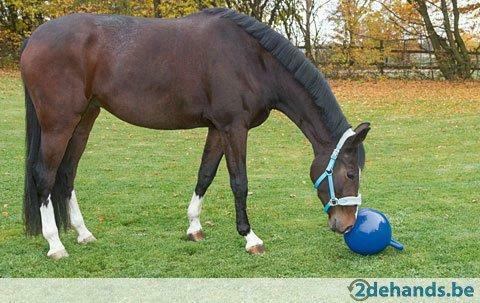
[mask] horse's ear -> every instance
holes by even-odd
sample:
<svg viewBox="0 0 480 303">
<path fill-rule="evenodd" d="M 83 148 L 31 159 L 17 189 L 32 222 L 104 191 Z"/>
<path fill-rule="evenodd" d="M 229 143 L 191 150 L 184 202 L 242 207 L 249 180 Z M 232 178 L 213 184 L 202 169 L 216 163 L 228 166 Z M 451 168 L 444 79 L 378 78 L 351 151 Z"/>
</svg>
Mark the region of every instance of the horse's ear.
<svg viewBox="0 0 480 303">
<path fill-rule="evenodd" d="M 370 123 L 368 122 L 363 122 L 356 127 L 355 130 L 356 135 L 351 138 L 353 139 L 349 142 L 350 146 L 355 147 L 362 143 L 370 130 Z"/>
</svg>

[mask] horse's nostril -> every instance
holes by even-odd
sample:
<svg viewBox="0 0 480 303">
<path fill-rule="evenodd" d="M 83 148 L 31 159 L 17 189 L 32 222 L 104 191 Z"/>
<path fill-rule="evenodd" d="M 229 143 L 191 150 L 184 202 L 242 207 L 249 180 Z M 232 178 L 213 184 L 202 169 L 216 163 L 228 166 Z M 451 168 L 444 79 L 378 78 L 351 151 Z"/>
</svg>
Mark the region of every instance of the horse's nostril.
<svg viewBox="0 0 480 303">
<path fill-rule="evenodd" d="M 337 221 L 336 218 L 332 218 L 329 222 L 329 226 L 331 230 L 335 232 L 336 231 L 337 231 L 336 225 Z"/>
</svg>

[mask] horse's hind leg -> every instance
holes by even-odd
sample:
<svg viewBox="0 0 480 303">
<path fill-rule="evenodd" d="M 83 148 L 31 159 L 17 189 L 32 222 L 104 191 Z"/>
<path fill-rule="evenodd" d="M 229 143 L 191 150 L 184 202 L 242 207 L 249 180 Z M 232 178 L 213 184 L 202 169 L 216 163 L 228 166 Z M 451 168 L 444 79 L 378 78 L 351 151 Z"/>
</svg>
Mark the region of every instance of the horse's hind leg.
<svg viewBox="0 0 480 303">
<path fill-rule="evenodd" d="M 80 115 L 73 112 L 69 113 L 64 112 L 62 116 L 57 116 L 58 113 L 51 113 L 51 117 L 56 116 L 55 122 L 43 122 L 47 127 L 42 128 L 40 151 L 40 160 L 36 169 L 36 177 L 39 181 L 40 187 L 38 188 L 40 201 L 47 200 L 40 208 L 43 236 L 48 241 L 50 248 L 47 256 L 56 259 L 69 256 L 59 238 L 57 222 L 66 227 L 70 221 L 71 225 L 75 228 L 78 234 L 77 241 L 82 244 L 95 241 L 94 237 L 85 225 L 78 205 L 73 187 L 73 183 L 80 158 L 85 148 L 91 129 L 100 109 L 96 106 L 91 105 Z"/>
<path fill-rule="evenodd" d="M 40 151 L 40 159 L 36 165 L 34 179 L 36 180 L 39 199 L 41 204 L 40 208 L 40 212 L 42 228 L 42 234 L 49 244 L 48 256 L 54 259 L 59 259 L 68 255 L 59 237 L 57 223 L 67 226 L 68 222 L 66 216 L 67 211 L 64 210 L 66 207 L 64 199 L 55 200 L 52 196 L 56 182 L 63 182 L 56 178 L 57 170 L 62 160 L 66 148 L 75 126 L 78 123 L 79 117 L 76 119 L 71 117 L 60 127 L 42 129 Z"/>
<path fill-rule="evenodd" d="M 76 194 L 74 188 L 74 180 L 76 175 L 78 164 L 86 146 L 90 132 L 97 117 L 100 111 L 99 107 L 91 103 L 85 112 L 84 112 L 80 121 L 77 126 L 69 143 L 63 159 L 61 167 L 68 176 L 67 178 L 68 182 L 67 186 L 71 196 L 68 203 L 70 222 L 71 224 L 78 234 L 77 241 L 80 244 L 86 244 L 96 240 L 92 233 L 88 229 L 85 224 L 78 204 Z"/>
<path fill-rule="evenodd" d="M 27 150 L 24 210 L 26 230 L 28 234 L 34 235 L 41 232 L 49 244 L 48 256 L 54 259 L 59 259 L 68 255 L 60 239 L 58 229 L 69 227 L 68 204 L 71 194 L 68 187 L 68 166 L 63 160 L 67 146 L 81 117 L 88 105 L 88 101 L 85 96 L 82 82 L 70 74 L 60 73 L 58 78 L 41 78 L 36 70 L 24 67 L 23 73 L 26 89 Z M 56 80 L 55 85 L 49 83 Z"/>
<path fill-rule="evenodd" d="M 190 203 L 188 209 L 187 213 L 190 224 L 187 233 L 188 238 L 193 241 L 199 241 L 204 239 L 204 235 L 202 229 L 199 216 L 200 216 L 203 198 L 208 188 L 212 182 L 216 174 L 219 163 L 223 155 L 223 151 L 221 143 L 221 135 L 216 129 L 210 128 L 208 132 L 200 167 L 198 173 L 198 181 Z"/>
</svg>

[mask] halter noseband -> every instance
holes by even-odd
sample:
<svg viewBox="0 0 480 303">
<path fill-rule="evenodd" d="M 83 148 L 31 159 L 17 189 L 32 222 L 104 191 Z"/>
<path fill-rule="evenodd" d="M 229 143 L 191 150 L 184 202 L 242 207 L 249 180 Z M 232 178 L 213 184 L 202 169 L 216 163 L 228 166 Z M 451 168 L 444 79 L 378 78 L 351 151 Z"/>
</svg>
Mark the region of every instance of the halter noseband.
<svg viewBox="0 0 480 303">
<path fill-rule="evenodd" d="M 341 149 L 347 139 L 352 136 L 356 134 L 350 127 L 342 136 L 336 146 L 330 157 L 330 159 L 326 168 L 322 175 L 318 178 L 314 184 L 314 187 L 317 189 L 326 178 L 328 181 L 330 199 L 328 203 L 324 206 L 323 210 L 326 214 L 330 208 L 337 205 L 346 206 L 361 205 L 361 195 L 338 198 L 335 197 L 335 193 L 333 175 L 333 170 L 336 160 Z M 358 212 L 358 206 L 357 209 Z"/>
</svg>

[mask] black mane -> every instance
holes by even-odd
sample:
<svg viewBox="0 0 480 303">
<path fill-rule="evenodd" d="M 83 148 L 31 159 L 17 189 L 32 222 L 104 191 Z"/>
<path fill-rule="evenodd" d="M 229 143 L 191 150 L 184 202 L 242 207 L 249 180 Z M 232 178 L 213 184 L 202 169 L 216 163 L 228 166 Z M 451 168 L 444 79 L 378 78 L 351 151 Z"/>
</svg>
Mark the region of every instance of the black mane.
<svg viewBox="0 0 480 303">
<path fill-rule="evenodd" d="M 298 82 L 303 85 L 314 101 L 322 110 L 324 122 L 328 129 L 332 132 L 334 139 L 339 139 L 341 136 L 350 126 L 328 84 L 324 77 L 312 63 L 306 57 L 302 52 L 283 36 L 266 25 L 252 17 L 226 8 L 212 8 L 203 10 L 203 12 L 225 18 L 230 20 L 243 29 L 253 37 L 285 67 L 288 71 L 292 73 Z"/>
</svg>

